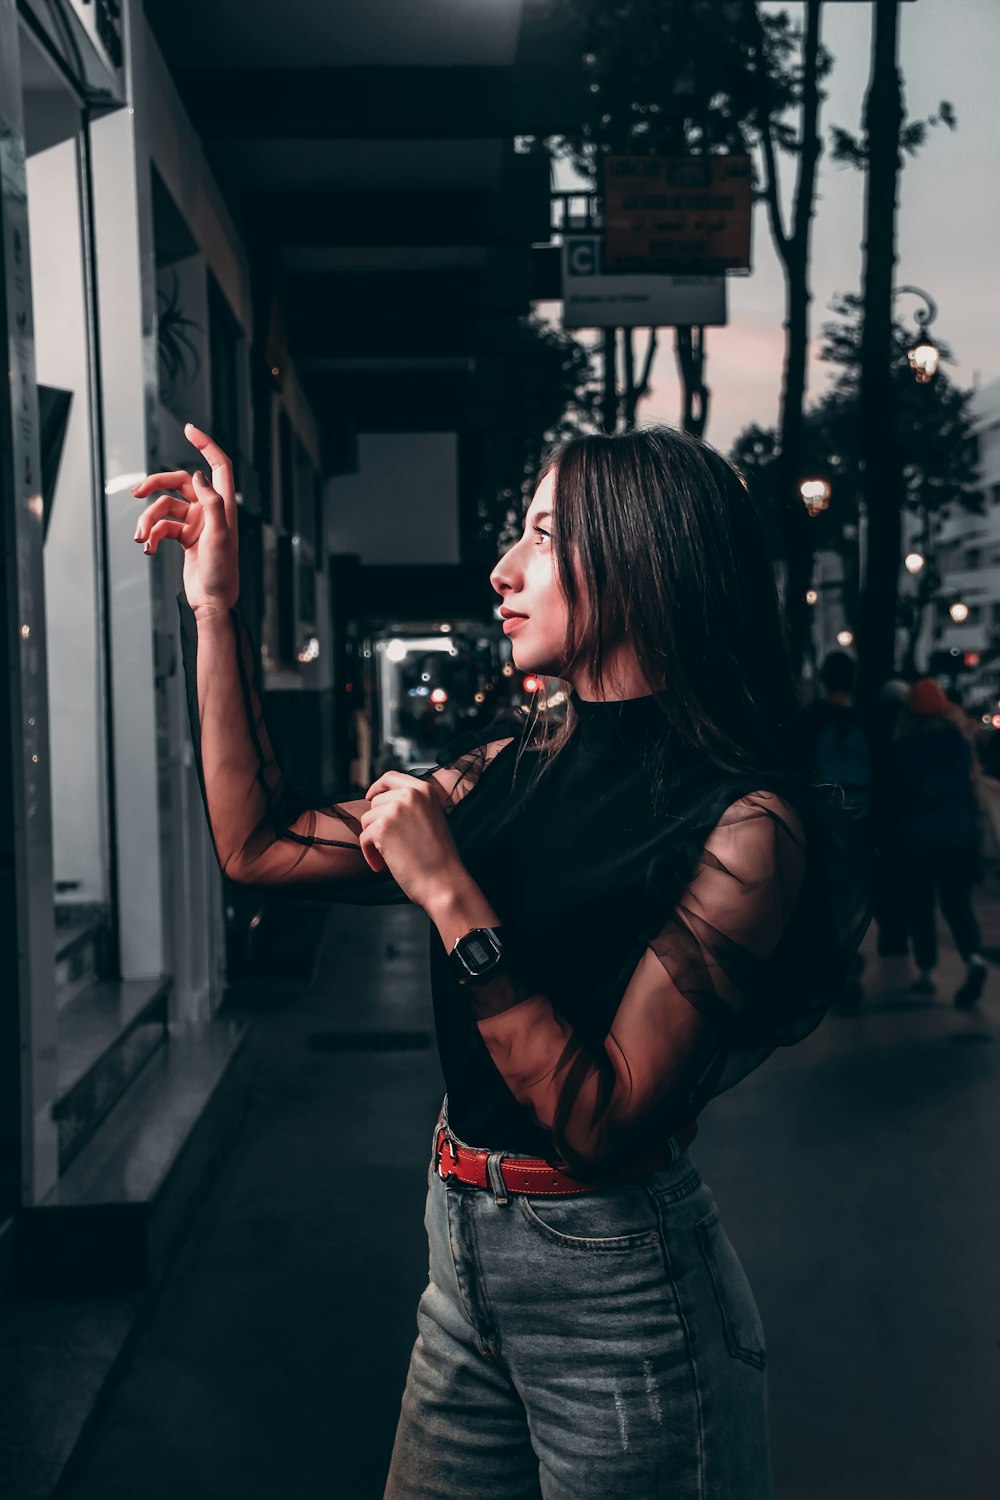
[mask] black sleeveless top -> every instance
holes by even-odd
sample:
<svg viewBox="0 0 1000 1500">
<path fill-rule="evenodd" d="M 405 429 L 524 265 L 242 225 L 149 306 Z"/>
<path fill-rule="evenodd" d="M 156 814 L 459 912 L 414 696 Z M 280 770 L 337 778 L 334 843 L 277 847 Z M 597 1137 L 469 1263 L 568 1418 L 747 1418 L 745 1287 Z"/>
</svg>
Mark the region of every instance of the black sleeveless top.
<svg viewBox="0 0 1000 1500">
<path fill-rule="evenodd" d="M 430 933 L 430 970 L 437 1038 L 453 1129 L 469 1144 L 544 1157 L 582 1178 L 599 1177 L 664 1139 L 770 1054 L 810 1033 L 843 986 L 850 962 L 872 918 L 866 849 L 861 831 L 832 788 L 819 788 L 788 772 L 726 775 L 702 752 L 681 741 L 655 695 L 618 702 L 588 702 L 570 694 L 575 730 L 564 748 L 541 770 L 539 749 L 524 721 L 496 723 L 450 744 L 431 773 L 447 797 L 448 822 L 462 861 L 501 920 L 505 950 L 504 971 L 481 985 L 460 986 L 435 928 Z M 237 610 L 232 612 L 246 711 L 246 794 L 255 826 L 243 845 L 243 868 L 260 866 L 262 883 L 302 882 L 303 893 L 372 904 L 407 900 L 389 874 L 373 875 L 359 851 L 357 818 L 341 805 L 307 806 L 280 774 L 264 730 L 252 648 Z M 200 729 L 195 678 L 197 630 L 182 602 L 183 635 L 193 732 L 201 768 Z M 344 878 L 344 848 L 357 851 L 359 879 Z M 227 830 L 212 827 L 220 863 L 226 864 Z M 322 882 L 331 865 L 329 850 L 339 851 L 336 878 Z"/>
</svg>

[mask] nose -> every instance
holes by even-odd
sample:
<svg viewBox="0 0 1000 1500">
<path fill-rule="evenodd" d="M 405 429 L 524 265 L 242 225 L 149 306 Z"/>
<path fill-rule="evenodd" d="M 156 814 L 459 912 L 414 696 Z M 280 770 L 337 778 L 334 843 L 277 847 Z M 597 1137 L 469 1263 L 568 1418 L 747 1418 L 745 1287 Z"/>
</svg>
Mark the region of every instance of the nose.
<svg viewBox="0 0 1000 1500">
<path fill-rule="evenodd" d="M 501 557 L 492 570 L 489 579 L 492 589 L 503 597 L 515 587 L 515 583 L 513 579 L 514 569 L 511 565 L 510 560 L 515 549 L 511 548 Z"/>
</svg>

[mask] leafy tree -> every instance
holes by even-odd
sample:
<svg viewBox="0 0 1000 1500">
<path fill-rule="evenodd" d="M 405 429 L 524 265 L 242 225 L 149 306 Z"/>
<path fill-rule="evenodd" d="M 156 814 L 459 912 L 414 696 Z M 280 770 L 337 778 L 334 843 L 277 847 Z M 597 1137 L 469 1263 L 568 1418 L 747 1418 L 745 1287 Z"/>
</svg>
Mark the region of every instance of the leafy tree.
<svg viewBox="0 0 1000 1500">
<path fill-rule="evenodd" d="M 609 154 L 749 153 L 759 144 L 762 149 L 758 188 L 773 206 L 778 197 L 776 155 L 779 150 L 798 151 L 797 136 L 783 117 L 803 96 L 803 72 L 797 61 L 801 35 L 785 13 L 764 16 L 750 0 L 572 0 L 570 8 L 579 25 L 594 107 L 576 134 L 554 138 L 550 147 L 598 187 L 602 157 Z M 675 350 L 684 395 L 683 426 L 701 436 L 705 432 L 711 395 L 705 380 L 706 342 L 703 327 L 676 329 Z M 620 353 L 624 370 L 624 391 L 612 395 L 613 414 L 634 426 L 637 404 L 648 391 L 650 369 L 656 349 L 656 330 L 652 328 L 638 377 L 632 329 L 624 329 Z M 611 330 L 606 341 L 606 378 L 615 381 L 616 336 Z M 816 65 L 828 65 L 817 50 Z"/>
<path fill-rule="evenodd" d="M 934 539 L 944 517 L 957 509 L 981 515 L 985 504 L 978 486 L 970 391 L 953 384 L 943 367 L 929 384 L 916 383 L 906 357 L 913 336 L 899 320 L 892 321 L 890 365 L 902 459 L 902 506 L 918 519 L 928 564 L 919 576 L 917 595 L 902 601 L 897 623 L 907 625 L 908 639 L 901 670 L 914 670 L 914 654 L 925 611 L 940 582 L 934 559 Z M 856 631 L 860 621 L 860 581 L 857 575 L 859 506 L 862 495 L 861 365 L 863 332 L 862 298 L 851 295 L 836 298 L 832 307 L 837 319 L 825 325 L 822 358 L 838 368 L 836 377 L 824 395 L 804 412 L 801 445 L 802 473 L 828 478 L 833 492 L 829 508 L 811 518 L 802 506 L 809 532 L 810 554 L 830 550 L 842 555 L 846 582 L 845 615 Z M 780 504 L 779 440 L 777 430 L 752 425 L 740 434 L 730 454 L 772 516 Z M 938 340 L 943 362 L 953 362 L 949 348 Z"/>
<path fill-rule="evenodd" d="M 499 548 L 508 547 L 520 531 L 523 502 L 529 495 L 546 451 L 560 441 L 581 431 L 594 431 L 598 423 L 599 396 L 590 350 L 578 340 L 534 314 L 518 319 L 516 345 L 504 360 L 505 382 L 503 391 L 490 411 L 484 438 L 485 455 L 478 507 L 477 542 L 495 541 Z"/>
</svg>

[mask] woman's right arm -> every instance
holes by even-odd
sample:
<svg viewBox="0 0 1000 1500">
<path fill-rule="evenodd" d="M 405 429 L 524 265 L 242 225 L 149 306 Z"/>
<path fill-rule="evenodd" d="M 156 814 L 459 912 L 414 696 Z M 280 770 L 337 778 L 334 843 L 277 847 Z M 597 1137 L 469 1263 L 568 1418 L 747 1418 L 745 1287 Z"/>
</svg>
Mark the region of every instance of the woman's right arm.
<svg viewBox="0 0 1000 1500">
<path fill-rule="evenodd" d="M 360 818 L 369 806 L 364 799 L 319 809 L 305 807 L 286 783 L 276 759 L 263 720 L 255 654 L 238 606 L 237 506 L 230 460 L 207 435 L 188 424 L 184 432 L 212 466 L 212 485 L 199 471 L 193 476 L 181 470 L 151 475 L 132 491 L 140 499 L 169 488 L 184 498 L 159 494 L 141 515 L 134 538 L 153 556 L 162 540 L 177 540 L 184 549 L 184 589 L 191 615 L 182 619 L 182 638 L 193 738 L 203 794 L 219 864 L 229 879 L 249 884 L 348 880 L 375 876 L 360 846 Z"/>
<path fill-rule="evenodd" d="M 241 883 L 266 884 L 354 879 L 374 875 L 360 848 L 361 816 L 370 805 L 362 799 L 321 808 L 307 807 L 285 780 L 267 734 L 257 677 L 257 656 L 239 609 L 196 613 L 182 609 L 182 641 L 190 720 L 203 794 L 220 867 L 229 878 Z"/>
</svg>

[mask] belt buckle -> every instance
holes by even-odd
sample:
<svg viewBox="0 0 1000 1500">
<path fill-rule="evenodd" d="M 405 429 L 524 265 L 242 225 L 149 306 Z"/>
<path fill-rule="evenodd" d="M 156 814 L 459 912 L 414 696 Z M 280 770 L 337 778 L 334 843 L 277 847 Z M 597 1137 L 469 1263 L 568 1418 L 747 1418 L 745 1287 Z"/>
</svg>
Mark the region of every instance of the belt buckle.
<svg viewBox="0 0 1000 1500">
<path fill-rule="evenodd" d="M 436 1169 L 441 1179 L 446 1180 L 451 1176 L 457 1164 L 457 1158 L 446 1132 L 443 1126 L 439 1132 L 436 1154 Z M 450 1163 L 448 1171 L 444 1171 L 443 1154 L 447 1147 Z"/>
</svg>

